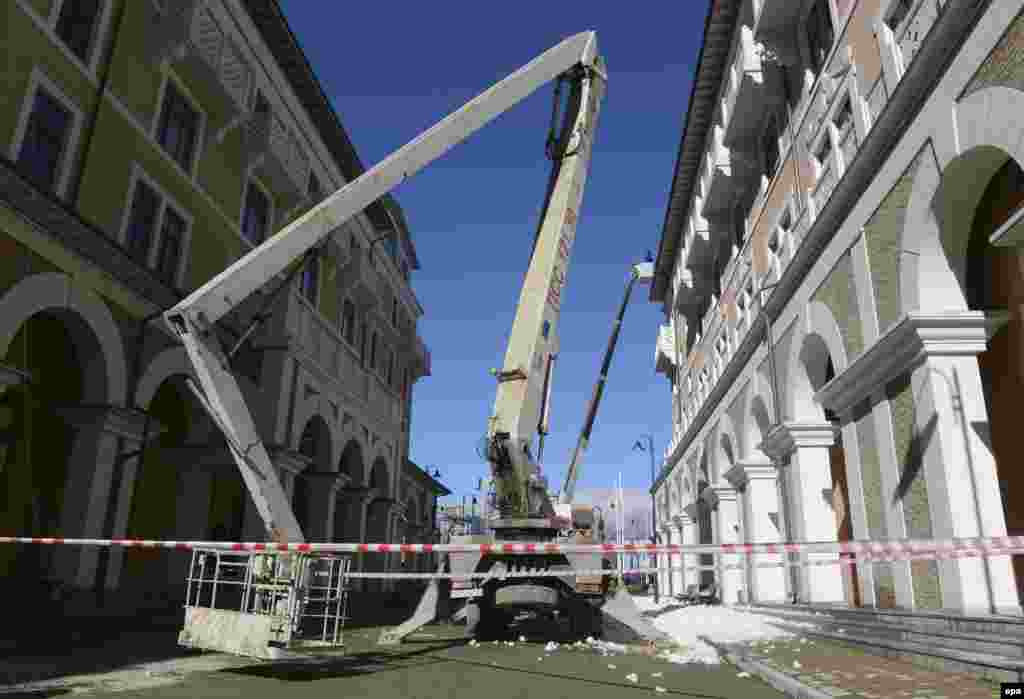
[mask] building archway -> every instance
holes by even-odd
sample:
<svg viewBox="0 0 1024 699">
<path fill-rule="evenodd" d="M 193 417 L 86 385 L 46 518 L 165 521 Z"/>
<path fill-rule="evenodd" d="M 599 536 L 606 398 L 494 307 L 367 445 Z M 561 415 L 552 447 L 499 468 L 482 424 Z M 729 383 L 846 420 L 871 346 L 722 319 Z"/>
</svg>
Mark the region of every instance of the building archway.
<svg viewBox="0 0 1024 699">
<path fill-rule="evenodd" d="M 388 527 L 392 501 L 388 486 L 388 471 L 386 463 L 379 457 L 371 467 L 369 485 L 371 498 L 367 508 L 366 538 L 368 542 L 379 543 L 388 543 Z M 372 572 L 383 572 L 387 566 L 387 554 L 374 554 L 369 556 L 366 562 L 365 569 Z M 374 579 L 369 589 L 383 590 L 383 579 Z"/>
<path fill-rule="evenodd" d="M 194 400 L 184 384 L 184 376 L 179 375 L 166 378 L 154 392 L 145 409 L 164 430 L 156 440 L 147 446 L 143 458 L 137 460 L 125 537 L 132 539 L 175 540 L 178 532 L 180 496 L 187 473 L 181 470 L 181 458 L 196 424 L 204 419 L 202 410 L 192 404 Z M 184 557 L 188 553 L 131 547 L 125 550 L 120 576 L 122 592 L 146 596 L 180 587 L 180 579 L 170 572 L 180 569 L 180 561 L 171 560 Z M 241 512 L 239 507 L 238 517 L 240 522 Z M 206 510 L 209 503 L 202 503 Z"/>
<path fill-rule="evenodd" d="M 1018 465 L 1019 440 L 1016 413 L 1020 396 L 1024 395 L 1024 320 L 1020 311 L 1024 303 L 1024 261 L 1017 247 L 999 248 L 989 245 L 989 238 L 1024 202 L 1024 169 L 1011 157 L 992 176 L 984 190 L 974 215 L 967 247 L 964 286 L 969 310 L 1009 311 L 1009 322 L 990 339 L 987 350 L 978 356 L 978 364 L 987 415 L 990 445 L 995 459 L 1007 532 L 1011 536 L 1024 536 L 1024 508 L 1010 506 L 1011 498 L 1024 496 L 1024 469 Z M 1018 598 L 1024 605 L 1024 554 L 1012 557 Z"/>
<path fill-rule="evenodd" d="M 824 338 L 815 331 L 805 334 L 795 363 L 788 378 L 792 396 L 794 418 L 799 422 L 819 423 L 826 422 L 836 426 L 834 442 L 828 449 L 829 473 L 829 485 L 819 496 L 826 498 L 833 515 L 833 535 L 838 542 L 851 541 L 853 537 L 846 451 L 838 418 L 832 411 L 819 405 L 814 399 L 814 395 L 836 376 L 836 369 L 831 350 Z M 858 574 L 855 565 L 840 565 L 845 601 L 850 606 L 858 607 L 862 605 Z M 789 502 L 786 512 L 788 522 L 798 508 L 815 507 L 815 502 L 793 502 L 801 491 L 791 479 L 787 469 L 785 484 Z M 813 489 L 802 496 L 805 500 L 819 497 L 818 492 Z"/>
<path fill-rule="evenodd" d="M 88 399 L 102 401 L 106 396 L 105 385 L 87 380 L 84 368 L 101 360 L 99 345 L 82 321 L 69 312 L 57 313 L 46 311 L 31 316 L 22 324 L 9 343 L 2 364 L 26 373 L 27 381 L 0 394 L 0 411 L 3 415 L 6 446 L 0 484 L 4 505 L 0 510 L 0 530 L 15 536 L 73 536 L 81 532 L 64 531 L 62 516 L 68 492 L 69 463 L 77 432 L 60 414 L 61 408 L 79 404 Z M 54 546 L 8 546 L 0 548 L 0 579 L 6 585 L 29 592 L 41 592 L 43 585 L 54 579 Z"/>
<path fill-rule="evenodd" d="M 330 430 L 324 418 L 318 414 L 312 416 L 306 423 L 300 436 L 298 453 L 309 460 L 308 471 L 314 473 L 326 473 L 332 471 L 331 454 L 331 439 Z M 301 473 L 294 476 L 292 499 L 293 512 L 301 530 L 307 538 L 311 536 L 313 525 L 311 521 L 313 489 L 317 486 Z"/>
<path fill-rule="evenodd" d="M 334 541 L 353 542 L 358 542 L 361 534 L 363 510 L 358 497 L 342 498 L 335 508 L 334 532 Z M 362 448 L 357 440 L 353 438 L 348 441 L 343 450 L 338 465 L 338 471 L 348 477 L 348 488 L 350 492 L 355 493 L 366 486 Z"/>
</svg>

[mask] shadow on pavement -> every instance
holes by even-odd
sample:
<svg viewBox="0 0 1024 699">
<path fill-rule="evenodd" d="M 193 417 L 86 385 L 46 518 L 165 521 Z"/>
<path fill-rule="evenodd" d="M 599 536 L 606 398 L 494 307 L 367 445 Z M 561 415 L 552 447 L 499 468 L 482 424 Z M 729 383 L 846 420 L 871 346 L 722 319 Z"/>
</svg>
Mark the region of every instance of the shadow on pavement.
<svg viewBox="0 0 1024 699">
<path fill-rule="evenodd" d="M 466 644 L 463 639 L 444 642 L 432 641 L 428 647 L 405 651 L 370 651 L 354 653 L 335 659 L 323 658 L 311 661 L 279 662 L 224 669 L 220 673 L 297 682 L 304 682 L 357 676 L 415 667 L 451 662 L 451 658 L 429 656 L 428 654 Z"/>
</svg>

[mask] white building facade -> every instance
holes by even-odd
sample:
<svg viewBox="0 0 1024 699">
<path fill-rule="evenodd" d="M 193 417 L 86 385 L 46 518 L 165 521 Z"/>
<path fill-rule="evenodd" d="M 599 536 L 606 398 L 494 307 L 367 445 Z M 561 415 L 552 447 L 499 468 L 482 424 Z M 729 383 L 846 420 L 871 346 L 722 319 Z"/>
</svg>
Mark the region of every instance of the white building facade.
<svg viewBox="0 0 1024 699">
<path fill-rule="evenodd" d="M 1024 61 L 1024 3 L 1014 0 L 713 0 L 709 15 L 659 248 L 651 300 L 662 304 L 667 318 L 657 337 L 656 364 L 671 382 L 674 431 L 655 490 L 661 539 L 672 544 L 920 539 L 1024 534 L 1024 518 L 1008 505 L 1024 484 L 1015 460 L 1014 411 L 1024 373 L 1020 296 L 1024 287 L 1018 216 L 1024 197 Z M 724 602 L 785 602 L 1020 615 L 1024 568 L 1019 556 L 838 564 L 838 555 L 790 554 L 796 567 L 755 567 L 774 557 L 706 556 L 661 556 L 663 589 L 677 595 L 690 584 L 717 582 Z"/>
</svg>

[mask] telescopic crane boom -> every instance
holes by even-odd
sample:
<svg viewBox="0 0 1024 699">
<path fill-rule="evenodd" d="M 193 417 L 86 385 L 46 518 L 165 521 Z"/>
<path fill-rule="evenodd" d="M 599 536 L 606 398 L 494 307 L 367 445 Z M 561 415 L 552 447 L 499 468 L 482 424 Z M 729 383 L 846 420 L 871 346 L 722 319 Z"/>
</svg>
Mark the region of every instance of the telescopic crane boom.
<svg viewBox="0 0 1024 699">
<path fill-rule="evenodd" d="M 499 483 L 496 489 L 505 514 L 522 516 L 551 511 L 550 502 L 538 495 L 541 479 L 529 455 L 530 432 L 538 426 L 547 358 L 557 350 L 557 324 L 560 301 L 573 240 L 600 99 L 606 78 L 594 31 L 571 36 L 510 75 L 340 189 L 227 268 L 164 314 L 165 321 L 182 342 L 201 386 L 191 386 L 224 435 L 270 537 L 277 543 L 304 541 L 304 537 L 212 326 L 256 291 L 282 273 L 354 215 L 545 84 L 557 78 L 571 79 L 570 108 L 559 137 L 550 147 L 555 165 L 502 370 L 498 372 L 498 393 L 489 433 L 489 455 Z"/>
</svg>

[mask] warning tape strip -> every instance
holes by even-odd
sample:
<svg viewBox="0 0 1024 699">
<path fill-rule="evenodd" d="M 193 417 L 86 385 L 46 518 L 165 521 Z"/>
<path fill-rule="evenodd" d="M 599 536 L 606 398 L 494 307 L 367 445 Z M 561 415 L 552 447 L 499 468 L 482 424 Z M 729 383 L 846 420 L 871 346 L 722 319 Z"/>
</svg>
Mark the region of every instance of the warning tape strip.
<svg viewBox="0 0 1024 699">
<path fill-rule="evenodd" d="M 383 578 L 398 579 L 449 579 L 456 580 L 479 579 L 497 579 L 554 577 L 597 576 L 639 573 L 653 574 L 687 570 L 743 570 L 749 566 L 738 564 L 655 568 L 649 567 L 640 567 L 621 569 L 603 569 L 547 571 L 511 571 L 500 573 L 485 572 L 481 573 L 449 573 L 349 572 L 344 575 L 348 578 L 377 579 Z M 859 564 L 888 562 L 906 560 L 944 560 L 960 558 L 987 557 L 1018 554 L 1024 554 L 1024 547 L 996 553 L 979 551 L 919 552 L 898 552 L 864 556 L 856 559 L 848 558 L 768 562 L 753 564 L 749 567 L 761 569 L 784 567 L 812 567 L 842 565 L 855 566 Z"/>
<path fill-rule="evenodd" d="M 593 554 L 628 553 L 696 554 L 735 554 L 834 553 L 863 555 L 896 552 L 915 553 L 961 551 L 1006 552 L 1024 548 L 1024 536 L 959 538 L 935 540 L 913 539 L 882 541 L 716 544 L 594 544 L 526 543 L 469 544 L 313 543 L 234 542 L 20 537 L 2 536 L 0 544 L 23 544 L 157 548 L 184 550 L 203 549 L 267 552 L 344 553 L 403 553 L 416 554 L 439 553 L 521 554 L 556 553 Z"/>
</svg>

